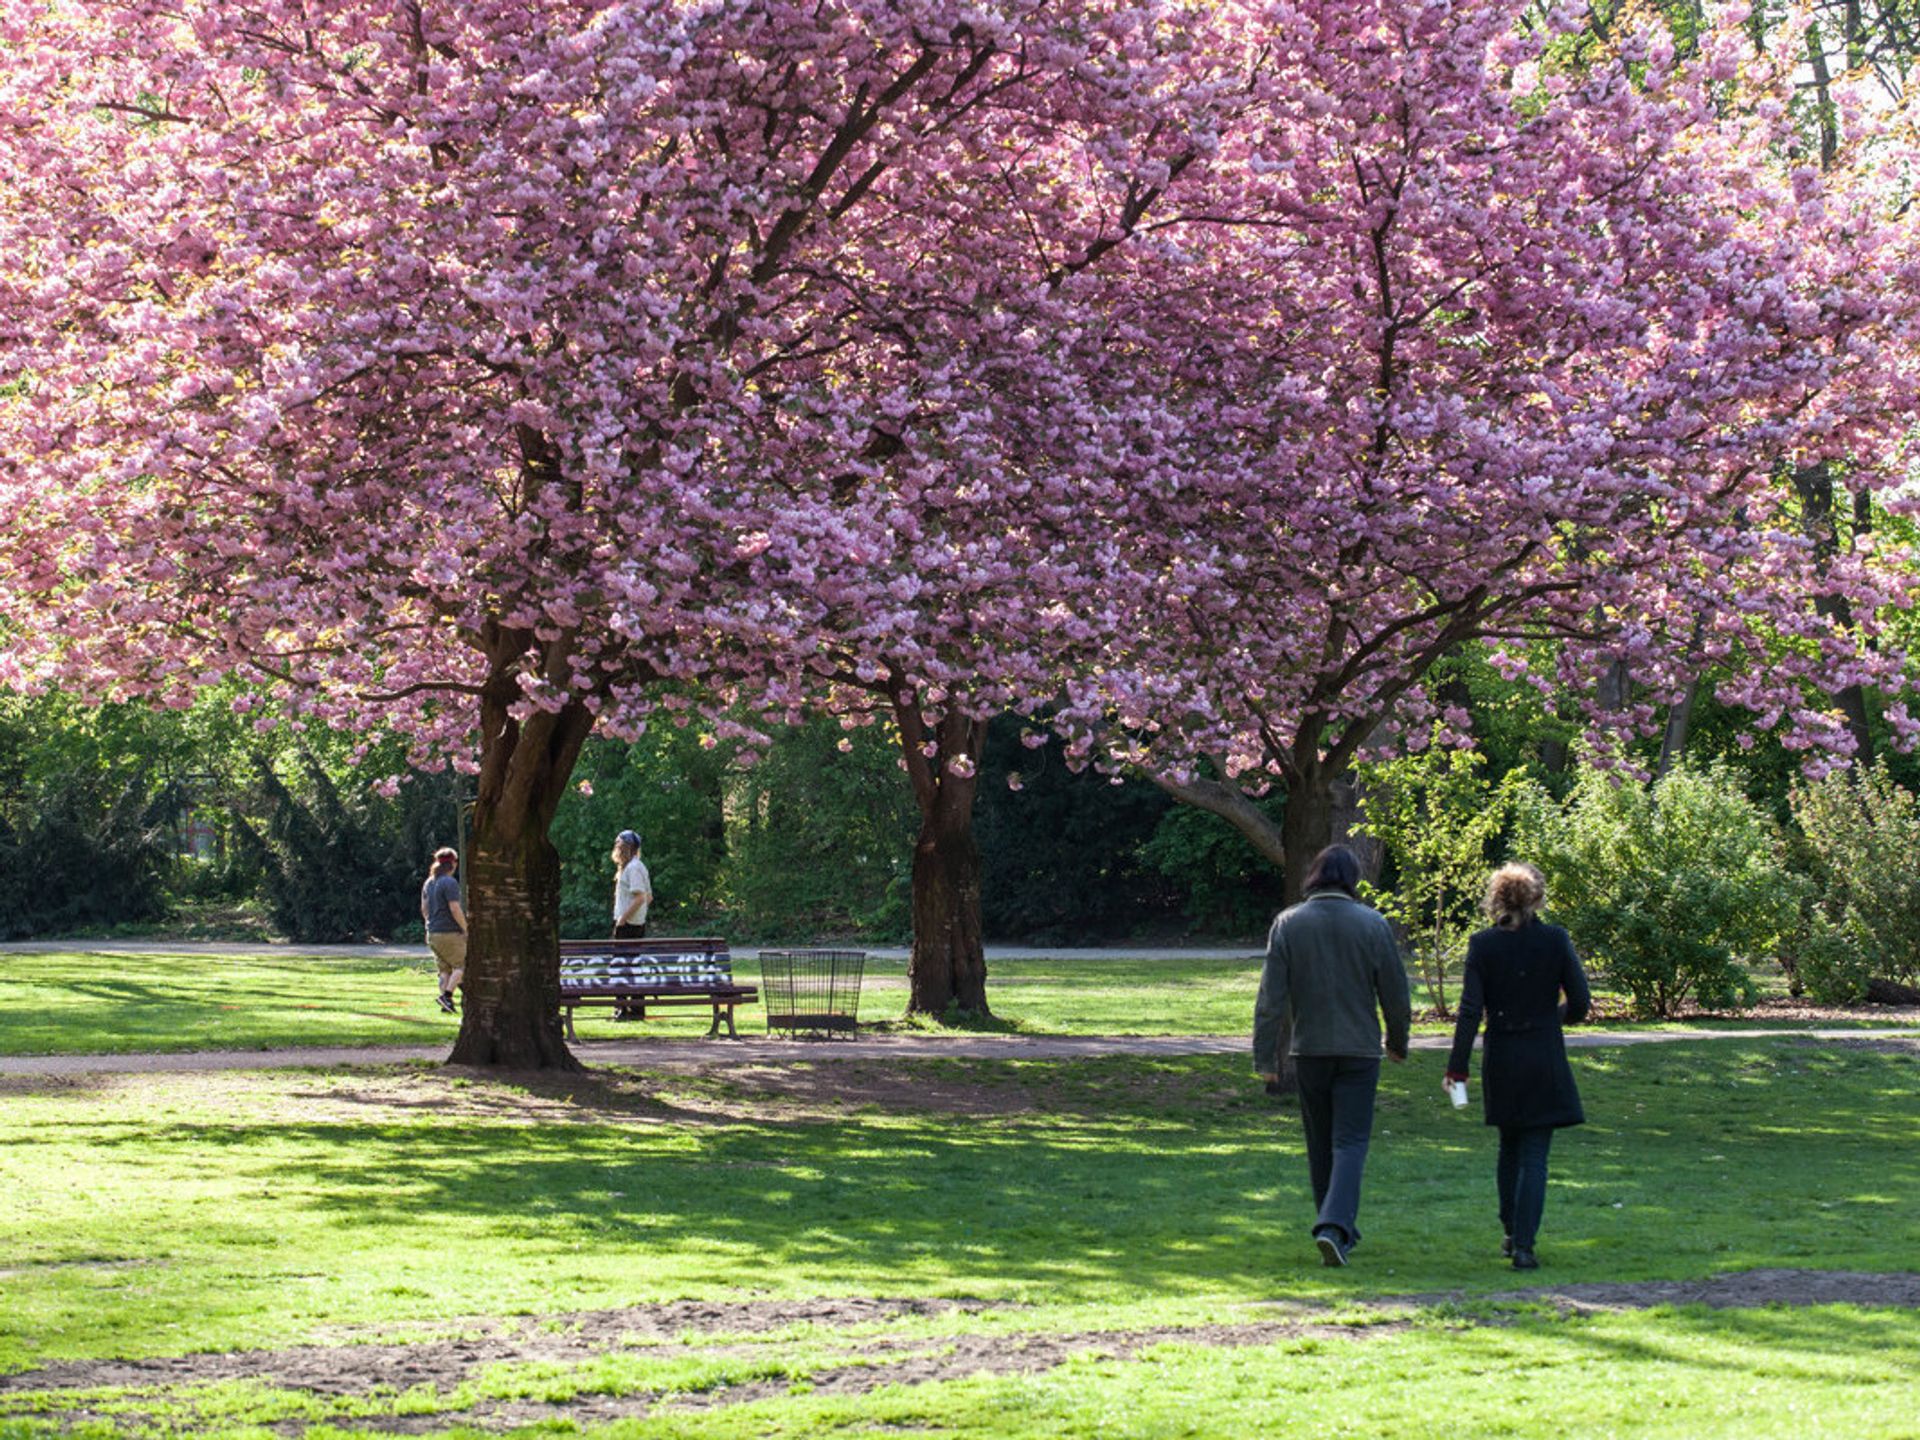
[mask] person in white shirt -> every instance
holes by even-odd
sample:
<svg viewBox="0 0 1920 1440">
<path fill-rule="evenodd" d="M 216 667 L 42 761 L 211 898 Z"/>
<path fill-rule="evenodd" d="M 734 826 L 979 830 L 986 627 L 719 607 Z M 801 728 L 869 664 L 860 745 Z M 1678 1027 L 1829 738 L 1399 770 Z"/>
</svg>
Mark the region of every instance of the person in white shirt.
<svg viewBox="0 0 1920 1440">
<path fill-rule="evenodd" d="M 612 939 L 641 939 L 647 934 L 647 918 L 652 898 L 650 875 L 639 855 L 641 838 L 633 830 L 623 830 L 617 837 L 611 856 L 616 868 Z"/>
</svg>

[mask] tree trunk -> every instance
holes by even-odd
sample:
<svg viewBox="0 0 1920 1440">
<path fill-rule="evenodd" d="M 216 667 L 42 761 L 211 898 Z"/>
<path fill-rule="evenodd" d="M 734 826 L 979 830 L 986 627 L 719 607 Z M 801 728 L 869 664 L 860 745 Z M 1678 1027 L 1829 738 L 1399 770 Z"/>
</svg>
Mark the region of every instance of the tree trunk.
<svg viewBox="0 0 1920 1440">
<path fill-rule="evenodd" d="M 498 834 L 488 828 L 488 820 L 476 812 L 468 885 L 473 898 L 461 1028 L 450 1063 L 520 1069 L 581 1069 L 565 1045 L 559 1011 L 558 921 L 560 888 L 559 857 L 545 834 Z"/>
<path fill-rule="evenodd" d="M 495 626 L 485 638 L 492 669 L 481 696 L 481 765 L 474 804 L 469 883 L 470 940 L 464 981 L 461 1028 L 448 1063 L 521 1069 L 581 1069 L 564 1042 L 559 1010 L 559 863 L 548 837 L 551 822 L 594 717 L 578 700 L 555 712 L 536 709 L 522 721 L 511 714 L 521 695 L 515 674 L 532 636 Z M 564 638 L 549 653 L 563 656 Z"/>
<path fill-rule="evenodd" d="M 1802 528 L 1813 545 L 1819 572 L 1824 576 L 1843 549 L 1836 513 L 1834 467 L 1826 463 L 1796 468 L 1792 479 L 1802 506 Z M 1841 711 L 1856 748 L 1852 760 L 1863 770 L 1871 764 L 1875 755 L 1866 699 L 1862 686 L 1853 683 L 1830 692 L 1830 698 Z M 1815 601 L 1816 612 L 1837 628 L 1850 629 L 1854 624 L 1850 605 L 1842 596 L 1821 595 Z M 1855 524 L 1863 528 L 1871 521 L 1871 508 L 1857 503 L 1853 506 Z"/>
<path fill-rule="evenodd" d="M 1670 707 L 1655 775 L 1656 780 L 1663 778 L 1670 772 L 1683 754 L 1690 727 L 1691 714 L 1696 701 L 1701 682 L 1696 678 L 1688 684 L 1680 699 Z"/>
<path fill-rule="evenodd" d="M 972 830 L 971 806 L 962 817 L 940 812 L 923 816 L 912 867 L 913 947 L 909 964 L 910 1012 L 941 1015 L 952 1009 L 984 1016 L 989 1014 L 981 917 L 981 865 Z"/>
<path fill-rule="evenodd" d="M 1305 898 L 1305 882 L 1317 855 L 1334 841 L 1335 802 L 1334 777 L 1316 769 L 1305 775 L 1289 789 L 1281 826 L 1283 853 L 1283 902 L 1290 906 Z"/>
<path fill-rule="evenodd" d="M 897 726 L 904 758 L 922 820 L 912 864 L 912 948 L 908 965 L 909 1013 L 943 1016 L 952 1009 L 982 1017 L 991 1015 L 987 999 L 981 895 L 981 865 L 972 827 L 978 763 L 986 735 L 986 722 L 952 712 L 930 724 L 914 698 L 897 682 L 892 686 Z"/>
</svg>

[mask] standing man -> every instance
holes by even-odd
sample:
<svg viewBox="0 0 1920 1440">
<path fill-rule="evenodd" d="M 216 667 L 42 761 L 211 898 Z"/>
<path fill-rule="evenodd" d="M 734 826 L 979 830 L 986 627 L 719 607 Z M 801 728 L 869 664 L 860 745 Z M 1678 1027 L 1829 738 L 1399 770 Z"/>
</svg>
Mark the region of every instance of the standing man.
<svg viewBox="0 0 1920 1440">
<path fill-rule="evenodd" d="M 434 854 L 434 864 L 421 892 L 421 909 L 428 944 L 435 957 L 439 974 L 438 1004 L 446 1014 L 456 1011 L 454 993 L 462 984 L 468 943 L 467 928 L 457 873 L 459 858 L 456 850 L 442 847 Z"/>
<path fill-rule="evenodd" d="M 618 834 L 612 854 L 616 875 L 612 939 L 640 939 L 646 937 L 647 917 L 652 897 L 649 872 L 639 857 L 640 836 L 629 828 Z"/>
<path fill-rule="evenodd" d="M 1312 1234 L 1326 1266 L 1343 1266 L 1360 1237 L 1357 1220 L 1363 1170 L 1370 1139 L 1382 1047 L 1380 1015 L 1386 1020 L 1385 1053 L 1397 1062 L 1407 1058 L 1411 1017 L 1409 984 L 1387 919 L 1358 900 L 1359 863 L 1349 848 L 1332 845 L 1317 856 L 1305 884 L 1306 898 L 1280 914 L 1272 926 L 1255 1014 L 1254 1066 L 1264 1080 L 1275 1084 L 1281 1069 L 1280 1034 L 1290 1012 L 1292 1041 L 1316 1216 Z"/>
</svg>

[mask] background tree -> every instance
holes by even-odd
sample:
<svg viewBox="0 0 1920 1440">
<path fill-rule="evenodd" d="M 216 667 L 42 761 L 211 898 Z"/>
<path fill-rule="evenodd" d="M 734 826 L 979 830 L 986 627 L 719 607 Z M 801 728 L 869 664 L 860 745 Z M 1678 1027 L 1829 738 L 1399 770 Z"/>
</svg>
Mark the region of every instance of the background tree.
<svg viewBox="0 0 1920 1440">
<path fill-rule="evenodd" d="M 1426 687 L 1436 664 L 1471 640 L 1491 643 L 1497 664 L 1577 703 L 1597 733 L 1642 731 L 1708 667 L 1722 667 L 1719 700 L 1744 707 L 1795 751 L 1847 749 L 1846 725 L 1820 697 L 1836 683 L 1905 687 L 1901 655 L 1872 641 L 1888 610 L 1912 603 L 1913 572 L 1903 546 L 1821 554 L 1806 545 L 1789 469 L 1846 457 L 1856 484 L 1890 496 L 1907 422 L 1915 295 L 1911 227 L 1897 218 L 1903 145 L 1859 117 L 1834 168 L 1793 161 L 1792 62 L 1755 53 L 1744 31 L 1713 30 L 1685 57 L 1658 24 L 1616 33 L 1602 53 L 1560 60 L 1554 31 L 1523 28 L 1517 7 L 1448 8 L 1401 0 L 1288 11 L 1258 114 L 1235 129 L 1238 164 L 1213 167 L 1156 233 L 1176 263 L 1106 271 L 1117 349 L 1166 408 L 1136 443 L 1184 454 L 1167 483 L 1130 497 L 1128 564 L 1103 660 L 1075 700 L 1081 748 L 1143 767 L 1178 797 L 1217 811 L 1284 867 L 1289 897 L 1336 825 L 1336 787 L 1362 751 L 1424 728 L 1438 703 Z M 1277 826 L 1253 802 L 1270 788 L 1287 797 Z M 1886 715 L 1904 742 L 1913 722 L 1897 702 Z M 1638 690 L 1609 698 L 1607 677 L 1631 676 Z"/>
</svg>

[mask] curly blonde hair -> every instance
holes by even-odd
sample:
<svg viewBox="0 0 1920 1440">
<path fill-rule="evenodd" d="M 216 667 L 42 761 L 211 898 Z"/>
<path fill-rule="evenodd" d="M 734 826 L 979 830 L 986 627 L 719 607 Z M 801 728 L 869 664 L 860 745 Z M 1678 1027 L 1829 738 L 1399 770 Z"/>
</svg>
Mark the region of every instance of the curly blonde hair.
<svg viewBox="0 0 1920 1440">
<path fill-rule="evenodd" d="M 1508 863 L 1493 872 L 1488 881 L 1484 901 L 1484 911 L 1493 924 L 1502 928 L 1517 929 L 1535 919 L 1543 905 L 1545 896 L 1544 878 L 1539 868 L 1527 863 Z"/>
</svg>

